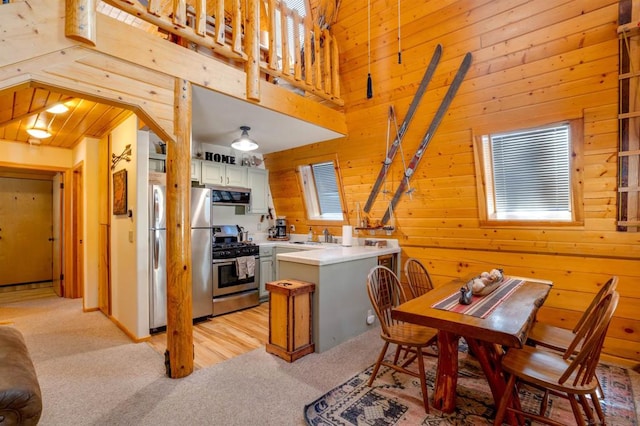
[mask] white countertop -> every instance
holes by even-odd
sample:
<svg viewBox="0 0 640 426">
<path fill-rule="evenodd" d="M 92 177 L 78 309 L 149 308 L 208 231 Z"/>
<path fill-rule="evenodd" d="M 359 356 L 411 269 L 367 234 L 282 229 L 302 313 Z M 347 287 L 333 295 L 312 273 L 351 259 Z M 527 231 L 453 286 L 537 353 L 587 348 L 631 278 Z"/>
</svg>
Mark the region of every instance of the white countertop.
<svg viewBox="0 0 640 426">
<path fill-rule="evenodd" d="M 387 247 L 357 246 L 345 247 L 338 245 L 318 245 L 288 244 L 289 247 L 295 247 L 301 249 L 301 251 L 278 254 L 277 259 L 286 261 L 320 266 L 351 261 L 388 254 L 400 253 L 400 247 Z M 286 243 L 276 243 L 278 246 Z"/>
</svg>

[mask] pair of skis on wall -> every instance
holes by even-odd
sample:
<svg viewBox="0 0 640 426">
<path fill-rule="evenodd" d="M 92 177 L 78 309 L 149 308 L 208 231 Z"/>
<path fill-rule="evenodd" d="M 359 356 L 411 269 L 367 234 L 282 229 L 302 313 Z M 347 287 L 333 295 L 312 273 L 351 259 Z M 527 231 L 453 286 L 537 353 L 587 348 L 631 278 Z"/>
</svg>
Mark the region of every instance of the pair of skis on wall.
<svg viewBox="0 0 640 426">
<path fill-rule="evenodd" d="M 398 187 L 382 220 L 383 225 L 387 223 L 402 195 L 407 189 L 411 178 L 424 152 L 432 137 L 443 118 L 452 100 L 460 86 L 471 64 L 471 53 L 467 53 L 439 107 L 426 132 L 417 150 L 411 160 Z M 423 96 L 427 86 L 433 75 L 442 53 L 442 47 L 438 44 L 435 50 L 430 63 L 426 70 L 419 87 L 412 101 L 405 117 L 389 150 L 364 208 L 365 213 L 369 213 L 385 179 L 388 170 L 399 148 L 403 137 Z"/>
</svg>

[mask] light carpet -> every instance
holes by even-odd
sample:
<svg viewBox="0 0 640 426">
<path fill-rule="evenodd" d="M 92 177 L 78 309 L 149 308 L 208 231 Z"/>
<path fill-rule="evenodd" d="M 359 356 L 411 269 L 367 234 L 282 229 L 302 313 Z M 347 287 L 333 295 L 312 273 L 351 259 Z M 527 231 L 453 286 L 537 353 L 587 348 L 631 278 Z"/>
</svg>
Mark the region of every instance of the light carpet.
<svg viewBox="0 0 640 426">
<path fill-rule="evenodd" d="M 305 404 L 363 369 L 374 361 L 380 346 L 378 330 L 374 329 L 322 354 L 310 354 L 290 364 L 268 353 L 262 348 L 205 369 L 198 370 L 184 379 L 168 379 L 165 374 L 163 357 L 145 343 L 135 344 L 100 312 L 82 313 L 81 301 L 51 297 L 41 299 L 0 305 L 0 320 L 10 321 L 23 333 L 37 372 L 43 396 L 43 414 L 39 425 L 305 425 L 303 410 Z"/>
</svg>

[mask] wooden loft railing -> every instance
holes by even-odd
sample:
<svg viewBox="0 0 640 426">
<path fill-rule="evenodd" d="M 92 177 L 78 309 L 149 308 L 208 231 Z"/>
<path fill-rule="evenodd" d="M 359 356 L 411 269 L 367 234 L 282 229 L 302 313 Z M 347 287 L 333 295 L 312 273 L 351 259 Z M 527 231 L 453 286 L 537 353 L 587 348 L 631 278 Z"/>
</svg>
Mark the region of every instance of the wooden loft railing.
<svg viewBox="0 0 640 426">
<path fill-rule="evenodd" d="M 157 27 L 160 32 L 171 34 L 196 45 L 201 50 L 208 50 L 216 57 L 244 65 L 247 76 L 247 98 L 259 101 L 259 80 L 263 74 L 270 76 L 308 94 L 314 95 L 337 106 L 343 106 L 344 102 L 340 97 L 339 72 L 339 53 L 335 37 L 326 29 L 322 29 L 311 21 L 309 16 L 302 19 L 298 13 L 286 7 L 283 1 L 271 0 L 227 0 L 225 5 L 225 0 L 195 0 L 194 6 L 187 5 L 186 0 L 171 0 L 172 11 L 163 9 L 163 0 L 148 0 L 148 5 L 144 6 L 137 0 L 103 0 L 107 3 Z M 261 25 L 261 18 L 267 19 L 266 25 Z M 248 5 L 244 11 L 243 4 Z"/>
</svg>

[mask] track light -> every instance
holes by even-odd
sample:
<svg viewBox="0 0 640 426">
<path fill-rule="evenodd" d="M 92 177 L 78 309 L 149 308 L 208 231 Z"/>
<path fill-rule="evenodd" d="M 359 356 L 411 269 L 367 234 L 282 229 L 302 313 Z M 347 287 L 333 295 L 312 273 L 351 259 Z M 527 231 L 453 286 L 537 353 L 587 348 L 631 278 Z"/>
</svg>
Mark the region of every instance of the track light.
<svg viewBox="0 0 640 426">
<path fill-rule="evenodd" d="M 258 148 L 258 144 L 253 140 L 249 137 L 248 132 L 251 128 L 247 126 L 241 126 L 240 128 L 242 131 L 241 136 L 233 141 L 231 145 L 232 148 L 237 150 L 244 151 L 250 151 L 254 150 Z"/>
</svg>

